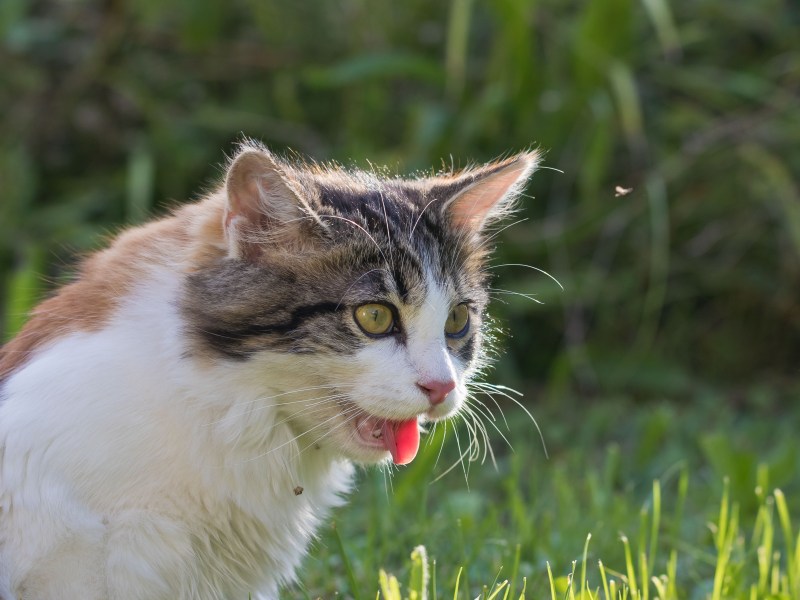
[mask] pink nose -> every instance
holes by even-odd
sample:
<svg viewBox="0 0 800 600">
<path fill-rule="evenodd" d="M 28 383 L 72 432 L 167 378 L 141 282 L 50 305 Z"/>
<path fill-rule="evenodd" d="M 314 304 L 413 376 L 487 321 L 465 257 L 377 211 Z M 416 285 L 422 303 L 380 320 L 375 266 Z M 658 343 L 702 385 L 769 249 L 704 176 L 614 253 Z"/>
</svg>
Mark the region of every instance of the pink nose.
<svg viewBox="0 0 800 600">
<path fill-rule="evenodd" d="M 455 382 L 452 380 L 439 381 L 435 380 L 417 382 L 417 385 L 420 389 L 428 398 L 432 405 L 437 405 L 443 402 L 447 396 L 456 386 Z"/>
</svg>

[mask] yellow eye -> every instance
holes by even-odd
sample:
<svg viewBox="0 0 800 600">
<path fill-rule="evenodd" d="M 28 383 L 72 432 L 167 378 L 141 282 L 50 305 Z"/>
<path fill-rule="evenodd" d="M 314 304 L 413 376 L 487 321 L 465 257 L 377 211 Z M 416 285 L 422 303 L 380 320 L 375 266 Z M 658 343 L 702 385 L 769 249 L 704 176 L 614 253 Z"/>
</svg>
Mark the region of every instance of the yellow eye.
<svg viewBox="0 0 800 600">
<path fill-rule="evenodd" d="M 357 307 L 354 312 L 354 317 L 357 323 L 364 332 L 370 335 L 382 335 L 391 332 L 394 325 L 394 320 L 392 312 L 389 307 L 381 304 L 371 303 Z"/>
<path fill-rule="evenodd" d="M 445 324 L 445 332 L 448 337 L 460 337 L 467 333 L 469 322 L 469 310 L 466 304 L 462 303 L 452 307 Z"/>
</svg>

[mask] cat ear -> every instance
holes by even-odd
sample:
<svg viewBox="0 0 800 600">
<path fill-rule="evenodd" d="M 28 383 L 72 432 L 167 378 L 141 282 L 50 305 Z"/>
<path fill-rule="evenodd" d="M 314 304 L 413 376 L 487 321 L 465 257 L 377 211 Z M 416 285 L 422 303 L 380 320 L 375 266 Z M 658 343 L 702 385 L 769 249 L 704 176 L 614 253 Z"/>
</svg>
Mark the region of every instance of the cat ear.
<svg viewBox="0 0 800 600">
<path fill-rule="evenodd" d="M 248 146 L 239 151 L 229 166 L 226 177 L 225 188 L 227 197 L 223 224 L 230 257 L 251 258 L 258 255 L 265 243 L 277 240 L 289 241 L 300 236 L 300 225 L 304 217 L 309 214 L 310 208 L 295 190 L 295 186 L 282 165 L 266 149 Z"/>
<path fill-rule="evenodd" d="M 459 228 L 477 232 L 509 213 L 515 200 L 522 192 L 527 181 L 539 163 L 540 157 L 538 152 L 532 151 L 519 154 L 508 159 L 469 170 L 456 176 L 454 180 L 444 184 L 451 195 L 445 202 L 444 209 L 452 224 Z"/>
</svg>

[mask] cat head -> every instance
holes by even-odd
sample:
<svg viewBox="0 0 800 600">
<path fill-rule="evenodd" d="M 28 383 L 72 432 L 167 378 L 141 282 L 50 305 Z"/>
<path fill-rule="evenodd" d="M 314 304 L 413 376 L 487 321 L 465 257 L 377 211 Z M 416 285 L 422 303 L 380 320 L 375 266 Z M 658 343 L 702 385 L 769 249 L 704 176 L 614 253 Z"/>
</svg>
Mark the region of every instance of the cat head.
<svg viewBox="0 0 800 600">
<path fill-rule="evenodd" d="M 409 179 L 385 177 L 368 172 L 330 168 L 282 160 L 257 145 L 244 145 L 227 167 L 223 220 L 225 256 L 190 276 L 183 308 L 198 346 L 218 360 L 237 364 L 263 384 L 270 401 L 279 407 L 301 444 L 327 448 L 361 462 L 378 462 L 391 456 L 396 464 L 411 461 L 419 443 L 419 423 L 450 417 L 462 407 L 467 397 L 467 383 L 484 362 L 485 310 L 488 302 L 486 261 L 491 248 L 485 232 L 508 213 L 539 160 L 536 152 L 528 152 L 461 172 Z"/>
</svg>

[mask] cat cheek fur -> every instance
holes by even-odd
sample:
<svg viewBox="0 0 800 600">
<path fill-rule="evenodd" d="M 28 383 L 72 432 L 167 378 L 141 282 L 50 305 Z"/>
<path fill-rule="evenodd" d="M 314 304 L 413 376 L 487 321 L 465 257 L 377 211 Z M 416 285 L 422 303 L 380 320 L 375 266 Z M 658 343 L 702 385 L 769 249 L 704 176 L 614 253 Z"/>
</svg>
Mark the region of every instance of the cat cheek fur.
<svg viewBox="0 0 800 600">
<path fill-rule="evenodd" d="M 406 180 L 283 161 L 257 145 L 245 143 L 229 167 L 225 185 L 197 203 L 184 206 L 173 215 L 126 232 L 87 261 L 74 282 L 37 308 L 21 333 L 0 350 L 0 596 L 4 598 L 167 599 L 277 597 L 279 588 L 291 581 L 316 530 L 350 487 L 355 469 L 346 456 L 370 463 L 386 458 L 386 450 L 353 447 L 352 409 L 402 420 L 418 414 L 438 418 L 458 410 L 466 398 L 465 385 L 481 361 L 480 315 L 486 300 L 485 260 L 489 251 L 481 229 L 504 215 L 537 162 L 532 152 L 458 173 Z M 366 339 L 352 322 L 352 310 L 360 303 L 389 298 L 399 310 L 404 335 L 380 340 Z M 474 330 L 463 340 L 446 339 L 442 330 L 452 304 L 474 301 Z M 434 409 L 416 385 L 425 378 L 454 380 L 458 386 Z"/>
</svg>

